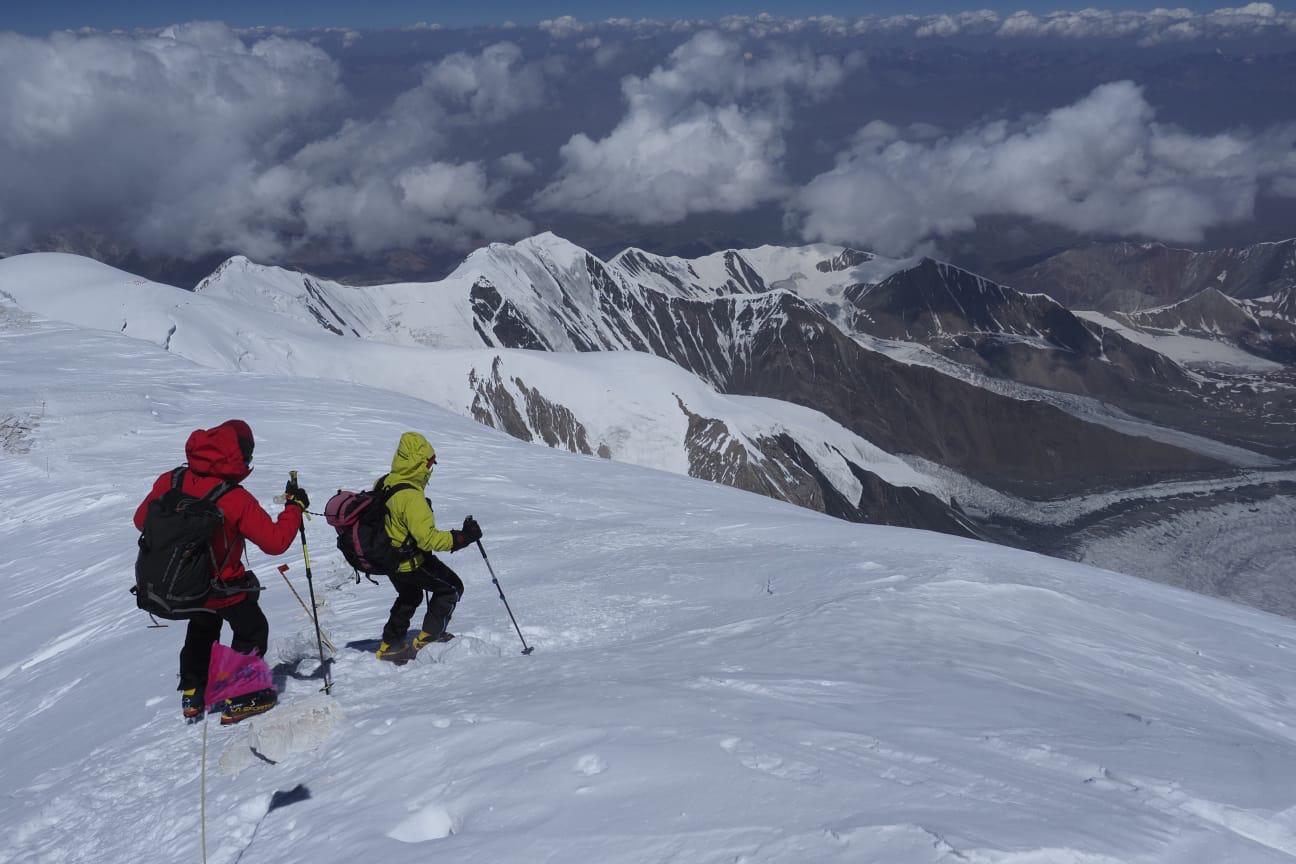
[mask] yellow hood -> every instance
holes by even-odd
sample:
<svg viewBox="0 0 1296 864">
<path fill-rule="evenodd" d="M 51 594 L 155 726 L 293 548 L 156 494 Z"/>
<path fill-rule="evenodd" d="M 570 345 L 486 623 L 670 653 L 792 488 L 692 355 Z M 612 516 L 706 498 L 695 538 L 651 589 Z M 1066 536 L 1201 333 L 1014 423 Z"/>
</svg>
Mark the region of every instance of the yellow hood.
<svg viewBox="0 0 1296 864">
<path fill-rule="evenodd" d="M 435 450 L 422 434 L 410 431 L 402 434 L 395 454 L 391 463 L 391 471 L 386 482 L 387 486 L 403 483 L 411 483 L 420 488 L 425 488 L 432 470 L 428 465 L 428 460 L 435 457 Z"/>
</svg>

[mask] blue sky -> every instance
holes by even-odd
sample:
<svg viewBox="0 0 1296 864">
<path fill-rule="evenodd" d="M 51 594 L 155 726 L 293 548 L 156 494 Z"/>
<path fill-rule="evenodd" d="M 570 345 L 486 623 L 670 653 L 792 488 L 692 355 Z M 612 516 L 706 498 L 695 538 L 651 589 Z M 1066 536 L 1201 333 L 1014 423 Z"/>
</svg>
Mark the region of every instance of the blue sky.
<svg viewBox="0 0 1296 864">
<path fill-rule="evenodd" d="M 219 3 L 202 0 L 106 2 L 102 0 L 46 0 L 40 3 L 4 0 L 0 28 L 38 34 L 57 29 L 87 26 L 102 28 L 155 26 L 189 20 L 222 20 L 236 26 L 267 24 L 301 27 L 345 26 L 363 29 L 405 26 L 420 20 L 454 26 L 498 23 L 508 20 L 529 23 L 566 14 L 589 20 L 611 17 L 712 18 L 730 14 L 755 14 L 763 11 L 782 16 L 799 17 L 814 14 L 853 15 L 944 12 L 986 8 L 1008 13 L 1023 8 L 1036 12 L 1087 7 L 1146 10 L 1161 5 L 1205 11 L 1228 5 L 1242 5 L 1242 0 L 1182 0 L 1155 2 L 1097 3 L 1085 0 L 1069 3 L 1050 2 L 1014 3 L 1007 6 L 976 2 L 957 6 L 941 0 L 863 2 L 844 0 L 622 0 L 615 2 L 588 0 L 476 0 L 472 3 L 405 0 L 314 0 L 308 3 L 267 0 L 229 0 Z"/>
</svg>

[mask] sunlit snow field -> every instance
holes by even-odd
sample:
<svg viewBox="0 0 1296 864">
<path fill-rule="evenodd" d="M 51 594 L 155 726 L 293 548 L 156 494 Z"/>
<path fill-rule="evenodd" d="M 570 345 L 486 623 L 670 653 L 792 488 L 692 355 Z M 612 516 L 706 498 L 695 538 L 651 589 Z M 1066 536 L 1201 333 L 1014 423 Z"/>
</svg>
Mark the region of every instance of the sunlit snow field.
<svg viewBox="0 0 1296 864">
<path fill-rule="evenodd" d="M 400 669 L 344 647 L 333 668 L 334 696 L 318 694 L 319 681 L 288 676 L 282 706 L 233 730 L 208 721 L 207 844 L 210 862 L 735 862 L 1264 862 L 1296 856 L 1296 733 L 1289 696 L 1296 687 L 1296 622 L 1121 575 L 937 534 L 855 525 L 702 481 L 527 445 L 413 398 L 340 383 L 209 371 L 129 337 L 30 319 L 8 308 L 0 319 L 0 416 L 29 431 L 0 437 L 0 562 L 6 585 L 0 621 L 0 862 L 168 862 L 200 860 L 200 729 L 181 723 L 174 679 L 180 629 L 150 630 L 128 593 L 136 534 L 129 517 L 155 475 L 179 463 L 187 432 L 234 416 L 249 420 L 260 441 L 247 487 L 267 505 L 293 467 L 319 507 L 334 488 L 365 485 L 384 470 L 399 432 L 417 428 L 436 444 L 440 460 L 428 492 L 444 525 L 472 512 L 534 654 L 525 658 L 479 556 L 470 550 L 448 557 L 468 588 L 452 627 L 461 637 Z M 388 586 L 354 585 L 319 518 L 308 525 L 324 627 L 335 643 L 376 637 L 395 593 Z M 273 560 L 252 552 L 272 626 L 270 660 L 309 674 L 314 643 L 309 623 L 273 567 L 282 562 L 305 593 L 299 550 Z M 268 812 L 272 794 L 301 784 L 311 797 Z M 279 757 L 275 766 L 251 756 L 252 744 Z"/>
</svg>

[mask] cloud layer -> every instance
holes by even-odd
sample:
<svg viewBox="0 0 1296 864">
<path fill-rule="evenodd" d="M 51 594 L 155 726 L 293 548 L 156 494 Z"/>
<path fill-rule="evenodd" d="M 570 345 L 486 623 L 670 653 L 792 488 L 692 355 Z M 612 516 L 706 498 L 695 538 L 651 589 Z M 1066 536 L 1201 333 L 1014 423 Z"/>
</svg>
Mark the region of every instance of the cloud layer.
<svg viewBox="0 0 1296 864">
<path fill-rule="evenodd" d="M 1086 8 L 1079 11 L 1061 11 L 1039 14 L 1021 10 L 1005 16 L 987 9 L 950 14 L 841 17 L 831 16 L 785 18 L 764 14 L 753 16 L 729 16 L 716 21 L 611 18 L 603 21 L 581 21 L 570 16 L 543 21 L 540 28 L 559 40 L 602 31 L 629 31 L 640 34 L 668 32 L 689 32 L 705 28 L 760 38 L 817 32 L 837 36 L 908 35 L 924 38 L 948 38 L 967 35 L 1007 38 L 1132 39 L 1146 45 L 1211 38 L 1224 39 L 1263 36 L 1296 36 L 1296 13 L 1279 11 L 1272 3 L 1260 2 L 1199 13 L 1183 8 L 1158 8 L 1148 11 L 1123 11 Z"/>
<path fill-rule="evenodd" d="M 311 43 L 274 36 L 248 42 L 222 24 L 193 24 L 144 35 L 58 33 L 43 41 L 0 32 L 0 164 L 14 168 L 0 173 L 0 244 L 14 248 L 69 224 L 106 225 L 147 254 L 196 255 L 223 248 L 269 257 L 307 244 L 323 242 L 362 253 L 429 240 L 458 245 L 526 233 L 531 224 L 494 208 L 508 181 L 492 181 L 483 162 L 454 160 L 446 152 L 446 129 L 460 122 L 490 123 L 541 104 L 545 73 L 509 43 L 493 44 L 476 55 L 454 54 L 426 68 L 419 85 L 397 96 L 388 108 L 365 122 L 336 120 L 347 107 L 337 62 Z"/>
<path fill-rule="evenodd" d="M 785 148 L 783 134 L 790 120 L 789 100 L 794 96 L 811 100 L 822 97 L 840 84 L 850 60 L 777 48 L 758 58 L 744 52 L 737 41 L 708 30 L 691 37 L 646 77 L 627 77 L 621 86 L 629 111 L 611 133 L 597 141 L 582 133 L 574 135 L 560 151 L 563 163 L 558 179 L 537 195 L 537 205 L 545 209 L 611 216 L 626 222 L 658 224 L 678 221 L 695 212 L 738 212 L 785 194 L 780 167 Z"/>
<path fill-rule="evenodd" d="M 442 252 L 591 220 L 631 226 L 669 225 L 702 214 L 755 214 L 768 226 L 785 212 L 788 235 L 869 244 L 894 253 L 969 229 L 985 216 L 1004 214 L 1090 232 L 1192 242 L 1213 226 L 1251 219 L 1259 195 L 1296 197 L 1288 53 L 1192 44 L 1197 38 L 1296 34 L 1296 17 L 1261 3 L 1199 15 L 1188 11 L 1033 13 L 788 19 L 760 16 L 697 22 L 555 20 L 537 28 L 472 34 L 422 28 L 385 34 L 260 28 L 238 31 L 208 22 L 137 33 L 57 33 L 41 40 L 0 32 L 0 252 L 83 232 L 124 250 L 191 258 L 222 250 L 271 259 L 316 252 L 340 258 L 432 245 Z M 1130 81 L 1105 85 L 1068 107 L 1077 74 L 1101 79 L 1147 74 L 1148 92 L 1178 100 L 1179 120 L 1218 133 L 1198 134 L 1159 119 L 1143 89 Z M 1011 70 L 1026 55 L 1070 95 L 1058 100 Z M 1097 52 L 1059 48 L 1057 40 L 1126 39 L 1127 49 Z M 1270 126 L 1217 132 L 1243 120 L 1220 120 L 1216 109 L 1232 109 L 1234 93 L 1253 98 L 1235 117 Z M 959 78 L 966 69 L 996 83 L 978 91 Z M 1021 104 L 1056 108 L 1043 116 L 1021 116 Z M 867 40 L 869 33 L 902 34 L 906 39 Z M 874 119 L 922 119 L 897 128 Z M 953 52 L 940 40 L 971 37 Z M 1150 43 L 1177 43 L 1149 56 Z M 1054 39 L 1049 51 L 1028 39 Z M 1197 107 L 1198 92 L 1216 101 Z"/>
<path fill-rule="evenodd" d="M 1082 232 L 1139 236 L 1181 242 L 1200 240 L 1208 227 L 1250 218 L 1261 186 L 1283 195 L 1296 175 L 1296 125 L 1258 134 L 1238 132 L 1201 137 L 1155 121 L 1154 112 L 1141 89 L 1128 81 L 1100 86 L 1078 102 L 1017 126 L 998 121 L 932 140 L 930 131 L 907 132 L 880 122 L 860 129 L 851 147 L 838 156 L 835 168 L 814 178 L 792 200 L 804 236 L 809 239 L 864 243 L 884 251 L 903 253 L 923 241 L 973 228 L 978 218 L 996 213 L 1023 216 Z"/>
</svg>

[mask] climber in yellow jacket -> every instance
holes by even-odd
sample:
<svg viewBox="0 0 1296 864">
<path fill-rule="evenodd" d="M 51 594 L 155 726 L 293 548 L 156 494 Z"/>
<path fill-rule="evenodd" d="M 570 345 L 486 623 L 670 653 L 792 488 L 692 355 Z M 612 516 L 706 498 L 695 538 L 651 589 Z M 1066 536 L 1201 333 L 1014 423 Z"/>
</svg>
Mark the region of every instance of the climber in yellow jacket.
<svg viewBox="0 0 1296 864">
<path fill-rule="evenodd" d="M 385 529 L 394 546 L 408 550 L 409 558 L 389 577 L 398 594 L 383 632 L 377 658 L 388 660 L 406 659 L 430 642 L 451 640 L 454 636 L 446 629 L 465 588 L 460 578 L 433 553 L 457 551 L 479 540 L 483 533 L 472 516 L 465 518 L 461 530 L 437 530 L 433 509 L 423 494 L 437 460 L 435 450 L 422 434 L 406 431 L 401 437 L 388 474 L 378 482 L 382 489 L 402 486 L 389 496 L 386 504 Z M 405 640 L 413 616 L 423 599 L 425 590 L 430 593 L 420 632 L 407 644 Z"/>
</svg>

